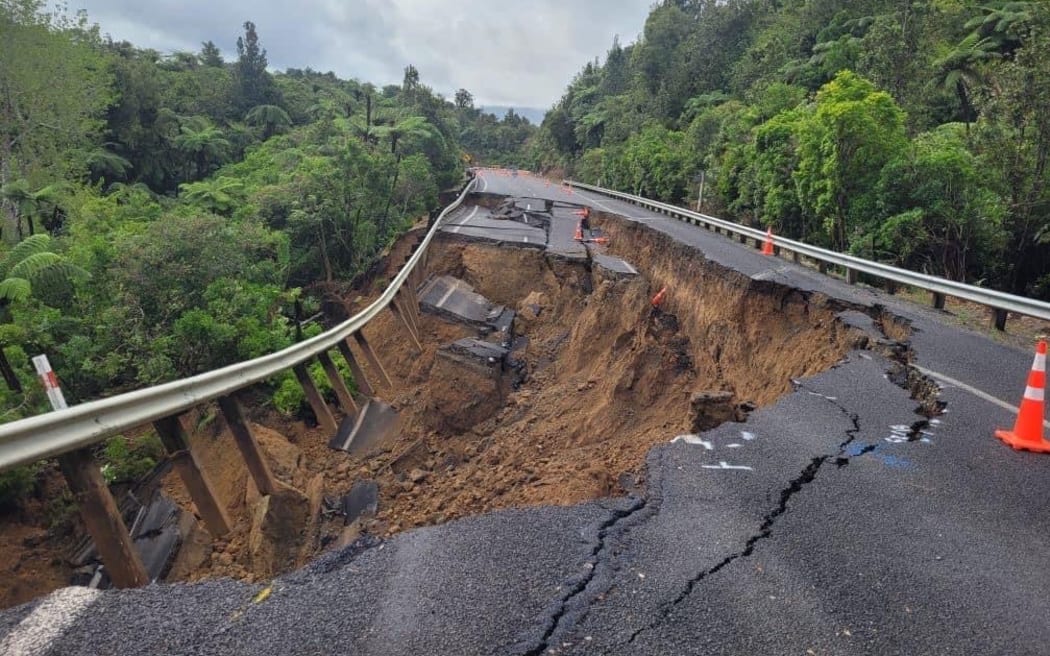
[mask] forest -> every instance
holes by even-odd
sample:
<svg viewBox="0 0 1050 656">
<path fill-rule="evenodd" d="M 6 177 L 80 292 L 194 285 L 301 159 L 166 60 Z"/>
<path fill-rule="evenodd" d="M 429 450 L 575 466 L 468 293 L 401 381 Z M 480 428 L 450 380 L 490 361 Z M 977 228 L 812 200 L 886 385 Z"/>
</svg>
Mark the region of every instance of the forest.
<svg viewBox="0 0 1050 656">
<path fill-rule="evenodd" d="M 562 169 L 583 181 L 694 207 L 703 181 L 703 210 L 746 223 L 770 227 L 778 234 L 899 266 L 1038 298 L 1050 298 L 1050 4 L 1042 1 L 901 0 L 664 0 L 653 7 L 638 41 L 626 47 L 615 39 L 605 57 L 584 66 L 546 117 L 528 152 L 534 166 Z"/>
<path fill-rule="evenodd" d="M 252 22 L 231 26 L 238 58 L 225 62 L 220 46 L 208 41 L 198 51 L 163 54 L 104 36 L 86 14 L 47 10 L 41 0 L 0 0 L 0 423 L 51 410 L 29 359 L 46 353 L 71 404 L 184 377 L 278 350 L 322 330 L 317 322 L 300 327 L 300 320 L 315 315 L 327 295 L 338 293 L 412 223 L 439 209 L 441 192 L 461 187 L 466 165 L 516 163 L 536 127 L 512 112 L 501 118 L 476 110 L 472 93 L 462 88 L 447 100 L 423 83 L 418 69 L 407 65 L 402 84 L 383 87 L 305 68 L 271 72 L 261 38 Z M 291 374 L 268 385 L 274 407 L 293 414 L 304 402 Z M 37 467 L 27 467 L 0 475 L 0 505 L 31 488 Z M 149 468 L 149 457 L 134 458 L 122 437 L 105 446 L 116 469 L 131 461 Z M 316 370 L 315 378 L 327 389 L 326 377 Z"/>
</svg>

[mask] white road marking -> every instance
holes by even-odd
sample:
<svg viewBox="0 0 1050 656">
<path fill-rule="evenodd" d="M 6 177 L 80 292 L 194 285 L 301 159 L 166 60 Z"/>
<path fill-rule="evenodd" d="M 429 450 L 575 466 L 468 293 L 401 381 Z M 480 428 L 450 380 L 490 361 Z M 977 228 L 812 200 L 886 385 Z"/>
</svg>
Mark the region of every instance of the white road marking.
<svg viewBox="0 0 1050 656">
<path fill-rule="evenodd" d="M 450 285 L 448 290 L 441 298 L 436 304 L 436 307 L 443 308 L 444 304 L 455 291 L 458 288 L 454 285 Z"/>
<path fill-rule="evenodd" d="M 744 440 L 747 441 L 752 441 L 756 439 L 756 436 L 752 433 L 744 431 L 741 431 L 741 435 Z"/>
<path fill-rule="evenodd" d="M 478 192 L 483 192 L 486 190 L 487 186 L 487 181 L 485 177 L 483 176 L 479 176 L 481 179 L 481 187 Z"/>
<path fill-rule="evenodd" d="M 475 216 L 478 210 L 478 206 L 474 206 L 471 212 L 450 231 L 454 233 L 458 233 L 461 228 Z"/>
<path fill-rule="evenodd" d="M 702 439 L 696 435 L 688 434 L 690 435 L 679 435 L 672 440 L 672 444 L 681 441 L 685 442 L 686 444 L 702 446 L 709 451 L 714 450 L 713 443 Z"/>
<path fill-rule="evenodd" d="M 1019 414 L 1019 408 L 955 379 L 939 373 L 915 365 L 911 365 L 918 371 L 923 374 L 950 386 L 955 387 L 970 393 L 979 398 L 1015 414 Z M 1050 428 L 1050 419 L 1043 423 L 1048 428 Z"/>
<path fill-rule="evenodd" d="M 598 206 L 607 211 L 616 214 L 620 214 L 614 210 L 600 201 L 590 196 L 584 192 L 576 192 L 578 193 L 590 202 Z"/>
<path fill-rule="evenodd" d="M 728 470 L 753 471 L 753 468 L 746 466 L 736 466 L 730 465 L 724 461 L 722 461 L 717 465 L 705 465 L 701 466 L 705 469 Z"/>
<path fill-rule="evenodd" d="M 56 591 L 47 597 L 0 642 L 0 653 L 10 656 L 42 656 L 50 651 L 53 642 L 72 626 L 83 613 L 101 593 L 97 590 L 83 587 L 69 587 Z"/>
</svg>

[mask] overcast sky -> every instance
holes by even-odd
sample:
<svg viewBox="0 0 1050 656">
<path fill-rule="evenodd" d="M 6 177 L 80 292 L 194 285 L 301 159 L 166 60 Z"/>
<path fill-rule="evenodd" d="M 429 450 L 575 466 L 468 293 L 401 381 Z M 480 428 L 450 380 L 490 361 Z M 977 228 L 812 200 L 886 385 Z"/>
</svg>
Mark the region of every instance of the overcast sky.
<svg viewBox="0 0 1050 656">
<path fill-rule="evenodd" d="M 272 69 L 311 68 L 382 85 L 401 82 L 405 65 L 413 64 L 420 70 L 422 81 L 447 97 L 462 86 L 473 93 L 477 104 L 549 108 L 560 96 L 573 75 L 589 60 L 604 55 L 616 34 L 624 45 L 637 40 L 653 0 L 299 0 L 293 3 L 270 0 L 70 0 L 71 9 L 86 9 L 92 22 L 97 22 L 104 34 L 167 53 L 177 50 L 198 51 L 202 41 L 212 40 L 231 58 L 244 20 L 254 21 Z"/>
</svg>

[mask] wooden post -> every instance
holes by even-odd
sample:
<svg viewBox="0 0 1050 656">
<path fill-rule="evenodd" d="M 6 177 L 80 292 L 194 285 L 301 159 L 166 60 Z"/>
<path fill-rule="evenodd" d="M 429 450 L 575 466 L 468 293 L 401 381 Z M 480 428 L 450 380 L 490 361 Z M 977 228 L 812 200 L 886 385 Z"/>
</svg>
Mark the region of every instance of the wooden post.
<svg viewBox="0 0 1050 656">
<path fill-rule="evenodd" d="M 341 408 L 346 415 L 353 415 L 358 411 L 358 407 L 353 397 L 336 365 L 327 352 L 322 351 L 317 356 L 337 396 Z"/>
<path fill-rule="evenodd" d="M 932 297 L 932 303 L 934 308 L 938 310 L 944 310 L 946 301 L 946 298 L 944 294 L 936 292 L 933 292 Z"/>
<path fill-rule="evenodd" d="M 412 316 L 416 329 L 418 335 L 422 336 L 422 329 L 418 296 L 415 287 L 402 289 L 403 295 L 406 299 L 406 303 Z"/>
<path fill-rule="evenodd" d="M 792 254 L 792 259 L 795 264 L 801 264 L 801 256 L 799 252 L 797 251 L 793 251 Z"/>
<path fill-rule="evenodd" d="M 846 275 L 846 282 L 851 285 L 857 284 L 858 279 L 858 272 L 855 270 L 847 267 L 845 271 Z"/>
<path fill-rule="evenodd" d="M 995 329 L 999 331 L 1005 331 L 1009 312 L 1001 309 L 993 309 L 992 322 Z"/>
<path fill-rule="evenodd" d="M 338 428 L 335 419 L 310 375 L 305 364 L 300 364 L 293 367 L 293 371 L 304 392 L 308 402 L 313 410 L 320 426 L 328 432 L 334 433 Z"/>
<path fill-rule="evenodd" d="M 129 588 L 147 585 L 150 579 L 139 554 L 135 549 L 128 531 L 98 466 L 89 451 L 84 449 L 59 456 L 58 461 L 62 472 L 71 490 L 88 532 L 92 538 L 108 574 L 117 588 Z"/>
<path fill-rule="evenodd" d="M 406 329 L 414 345 L 420 353 L 424 352 L 416 334 L 415 329 L 407 315 L 407 311 L 402 311 L 396 299 L 394 299 L 389 306 L 390 310 L 401 322 Z"/>
<path fill-rule="evenodd" d="M 234 396 L 221 396 L 217 401 L 236 444 L 244 459 L 248 470 L 252 477 L 257 489 L 264 496 L 272 495 L 278 491 L 278 484 L 272 473 L 253 433 L 250 426 L 244 417 L 241 409 Z"/>
<path fill-rule="evenodd" d="M 216 537 L 230 533 L 231 523 L 224 507 L 218 499 L 213 487 L 191 450 L 184 430 L 177 415 L 155 420 L 153 424 L 192 500 L 209 532 Z"/>
<path fill-rule="evenodd" d="M 738 235 L 738 240 L 740 244 L 742 244 L 746 245 L 747 243 L 747 236 L 742 233 Z"/>
<path fill-rule="evenodd" d="M 356 359 L 350 347 L 348 342 L 344 341 L 338 344 L 340 352 L 349 365 L 353 374 L 358 389 L 367 396 L 371 397 L 375 395 L 375 391 L 367 379 L 362 368 Z"/>
<path fill-rule="evenodd" d="M 398 308 L 404 315 L 411 325 L 417 339 L 420 337 L 420 329 L 418 317 L 413 306 L 413 298 L 409 290 L 409 285 L 404 285 L 394 300 L 397 302 Z"/>
<path fill-rule="evenodd" d="M 365 356 L 380 377 L 388 386 L 393 387 L 391 380 L 383 367 L 376 354 L 361 331 L 354 333 L 354 338 L 362 350 Z"/>
</svg>

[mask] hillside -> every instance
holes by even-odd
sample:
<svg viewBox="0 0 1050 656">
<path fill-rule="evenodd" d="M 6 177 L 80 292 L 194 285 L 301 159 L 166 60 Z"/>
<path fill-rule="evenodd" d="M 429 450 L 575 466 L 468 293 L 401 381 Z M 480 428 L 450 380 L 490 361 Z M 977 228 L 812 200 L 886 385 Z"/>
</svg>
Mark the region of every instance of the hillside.
<svg viewBox="0 0 1050 656">
<path fill-rule="evenodd" d="M 910 3 L 893 0 L 665 0 L 653 8 L 638 43 L 624 47 L 615 41 L 602 63 L 586 65 L 548 114 L 531 151 L 535 166 L 564 169 L 583 180 L 678 203 L 696 203 L 701 179 L 705 180 L 704 208 L 741 221 L 772 227 L 777 233 L 897 265 L 1041 298 L 1050 298 L 1050 68 L 1050 8 L 1045 2 L 933 0 Z"/>
<path fill-rule="evenodd" d="M 207 41 L 200 51 L 164 54 L 105 38 L 85 14 L 48 13 L 40 0 L 0 2 L 0 237 L 0 422 L 50 410 L 28 358 L 43 353 L 50 358 L 71 404 L 202 372 L 280 349 L 321 329 L 315 320 L 325 303 L 339 300 L 406 227 L 442 207 L 442 192 L 460 186 L 466 162 L 513 161 L 535 127 L 513 116 L 501 120 L 476 110 L 468 90 L 447 101 L 423 83 L 419 71 L 408 65 L 402 84 L 383 87 L 306 68 L 270 73 L 263 41 L 249 20 L 236 42 L 237 60 L 224 62 L 219 46 Z M 151 467 L 160 450 L 155 435 L 136 440 L 114 437 L 103 456 L 111 480 L 131 479 Z M 38 466 L 0 474 L 0 506 L 16 505 L 28 493 L 41 491 Z M 274 407 L 291 417 L 306 406 L 291 373 L 268 386 Z"/>
</svg>

